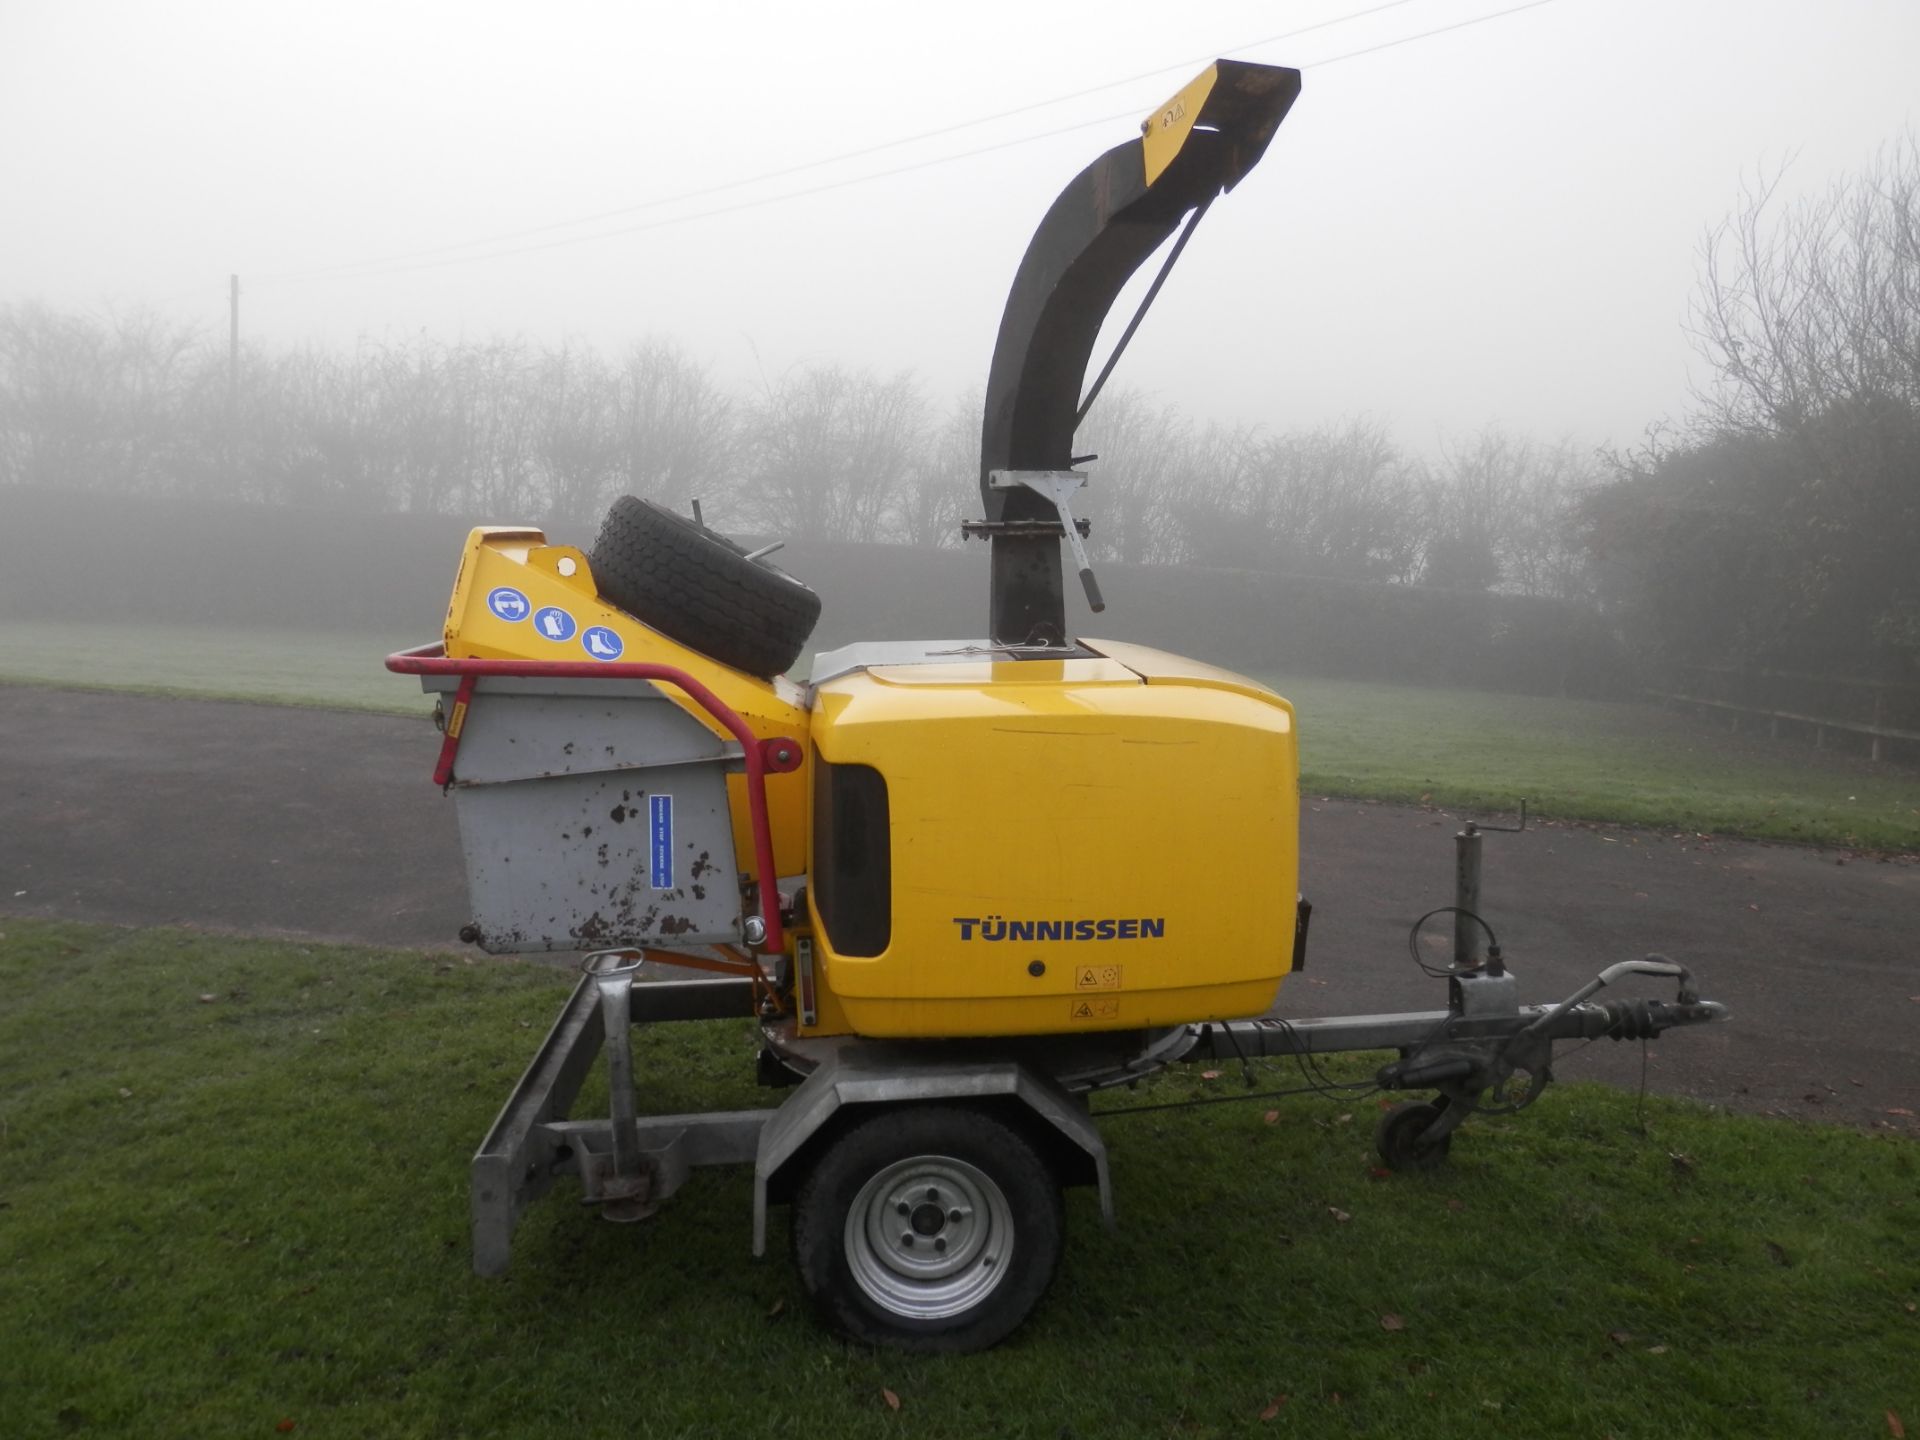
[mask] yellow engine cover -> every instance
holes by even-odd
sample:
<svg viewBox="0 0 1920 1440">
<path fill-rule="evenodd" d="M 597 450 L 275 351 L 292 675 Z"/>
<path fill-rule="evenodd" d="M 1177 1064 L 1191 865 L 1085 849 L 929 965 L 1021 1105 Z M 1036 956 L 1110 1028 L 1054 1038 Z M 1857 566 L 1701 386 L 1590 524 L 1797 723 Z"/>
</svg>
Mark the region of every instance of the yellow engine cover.
<svg viewBox="0 0 1920 1440">
<path fill-rule="evenodd" d="M 894 1037 L 1013 1035 L 1148 1027 L 1261 1014 L 1291 963 L 1298 876 L 1298 773 L 1293 710 L 1286 700 L 1247 678 L 1143 648 L 1087 640 L 1093 658 L 1006 662 L 933 655 L 921 663 L 865 665 L 815 686 L 811 731 L 815 754 L 809 899 L 822 997 L 820 1028 Z M 836 824 L 839 767 L 868 767 L 885 785 L 876 818 L 873 774 L 848 770 L 865 812 Z M 866 876 L 836 876 L 840 863 L 867 866 Z M 871 847 L 885 826 L 883 862 Z"/>
</svg>

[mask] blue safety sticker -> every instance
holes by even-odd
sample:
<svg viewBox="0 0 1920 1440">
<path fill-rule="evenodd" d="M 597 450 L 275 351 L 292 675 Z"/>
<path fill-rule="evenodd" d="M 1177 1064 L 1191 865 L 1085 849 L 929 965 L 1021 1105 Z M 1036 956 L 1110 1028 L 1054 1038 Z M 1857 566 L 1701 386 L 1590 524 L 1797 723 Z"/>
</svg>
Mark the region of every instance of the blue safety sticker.
<svg viewBox="0 0 1920 1440">
<path fill-rule="evenodd" d="M 554 642 L 563 642 L 573 638 L 578 624 L 570 613 L 558 607 L 546 606 L 536 611 L 533 618 L 535 630 L 543 637 Z"/>
<path fill-rule="evenodd" d="M 661 890 L 672 889 L 674 884 L 672 795 L 654 794 L 649 796 L 650 853 L 650 883 L 652 888 Z"/>
<path fill-rule="evenodd" d="M 590 656 L 601 661 L 612 661 L 618 659 L 623 652 L 623 642 L 618 633 L 604 626 L 590 626 L 582 633 L 582 646 Z"/>
<path fill-rule="evenodd" d="M 513 623 L 525 620 L 531 612 L 530 603 L 524 593 L 512 587 L 500 586 L 490 591 L 487 597 L 487 606 L 496 617 L 506 622 Z"/>
</svg>

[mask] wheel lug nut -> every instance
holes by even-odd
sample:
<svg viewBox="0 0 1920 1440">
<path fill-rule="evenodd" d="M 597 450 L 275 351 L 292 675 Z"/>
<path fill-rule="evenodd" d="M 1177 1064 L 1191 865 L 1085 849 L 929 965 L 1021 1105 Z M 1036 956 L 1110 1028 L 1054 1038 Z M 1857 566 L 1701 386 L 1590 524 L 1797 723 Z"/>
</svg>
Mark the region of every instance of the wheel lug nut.
<svg viewBox="0 0 1920 1440">
<path fill-rule="evenodd" d="M 926 1193 L 926 1199 L 931 1202 L 938 1202 L 940 1198 L 940 1194 L 936 1187 L 930 1186 Z"/>
<path fill-rule="evenodd" d="M 910 1231 L 901 1233 L 901 1243 L 904 1248 L 912 1248 L 915 1243 L 915 1235 Z"/>
<path fill-rule="evenodd" d="M 934 1244 L 936 1251 L 945 1252 L 947 1248 L 947 1242 L 944 1237 L 935 1239 Z"/>
<path fill-rule="evenodd" d="M 963 1219 L 963 1212 L 959 1209 L 955 1208 L 948 1212 L 948 1221 L 957 1223 Z"/>
<path fill-rule="evenodd" d="M 898 1215 L 907 1216 L 910 1212 L 910 1206 L 905 1201 L 901 1201 L 896 1207 Z"/>
</svg>

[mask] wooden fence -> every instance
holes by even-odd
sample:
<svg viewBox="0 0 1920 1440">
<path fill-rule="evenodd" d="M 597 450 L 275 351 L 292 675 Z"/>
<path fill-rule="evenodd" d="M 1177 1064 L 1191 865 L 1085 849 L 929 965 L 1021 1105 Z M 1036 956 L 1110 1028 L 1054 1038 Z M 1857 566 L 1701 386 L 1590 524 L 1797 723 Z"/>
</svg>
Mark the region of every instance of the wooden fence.
<svg viewBox="0 0 1920 1440">
<path fill-rule="evenodd" d="M 1671 666 L 1661 687 L 1647 691 L 1651 698 L 1728 717 L 1732 730 L 1763 723 L 1770 737 L 1796 733 L 1808 735 L 1815 749 L 1824 749 L 1835 734 L 1863 737 L 1871 760 L 1920 756 L 1920 698 L 1920 684 L 1881 678 L 1833 675 L 1755 667 L 1707 666 Z"/>
</svg>

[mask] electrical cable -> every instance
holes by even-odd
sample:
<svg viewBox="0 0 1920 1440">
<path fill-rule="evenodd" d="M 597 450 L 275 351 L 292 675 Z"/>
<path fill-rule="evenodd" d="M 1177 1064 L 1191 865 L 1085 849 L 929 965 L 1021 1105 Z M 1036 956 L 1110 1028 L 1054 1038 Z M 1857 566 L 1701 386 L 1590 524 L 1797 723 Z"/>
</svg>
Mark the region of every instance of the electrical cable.
<svg viewBox="0 0 1920 1440">
<path fill-rule="evenodd" d="M 1490 924 L 1473 911 L 1453 906 L 1442 906 L 1428 911 L 1413 923 L 1408 933 L 1408 948 L 1410 956 L 1417 967 L 1430 978 L 1443 979 L 1466 973 L 1478 968 L 1461 969 L 1451 966 L 1437 968 L 1430 965 L 1420 956 L 1418 945 L 1419 935 L 1426 922 L 1438 915 L 1451 914 L 1462 916 L 1477 924 L 1486 935 L 1490 951 L 1497 956 L 1500 944 Z"/>
<path fill-rule="evenodd" d="M 336 264 L 273 279 L 304 279 L 367 266 L 381 266 L 438 255 L 453 250 L 502 243 L 579 225 L 591 224 L 855 160 L 1066 103 L 1184 69 L 1192 65 L 1295 38 L 1409 4 L 1415 0 L 1388 0 L 1370 7 L 1218 51 L 1064 94 L 857 149 L 706 187 L 575 218 L 389 256 Z"/>
<path fill-rule="evenodd" d="M 776 195 L 763 196 L 733 204 L 638 224 L 465 256 L 453 256 L 400 263 L 411 258 L 542 233 L 674 203 L 777 178 L 981 124 L 988 120 L 961 122 L 945 129 L 839 156 L 630 207 L 580 219 L 553 223 L 495 237 L 436 247 L 387 260 L 358 261 L 257 278 L 255 284 L 303 282 L 331 278 L 348 279 L 365 278 L 498 259 L 591 242 L 727 215 L 976 157 L 1136 117 L 1136 108 L 1043 132 Z M 1350 60 L 1489 22 L 1551 4 L 1556 0 L 1530 0 L 1518 5 L 1328 57 L 1305 68 L 1324 68 Z M 1308 27 L 1314 29 L 1375 13 L 1407 0 L 1392 0 L 1387 4 Z M 1288 38 L 1302 30 L 1253 42 L 1246 50 Z M 1131 78 L 1078 93 L 1087 94 L 1133 82 Z"/>
<path fill-rule="evenodd" d="M 1270 1098 L 1278 1098 L 1306 1094 L 1326 1094 L 1319 1086 L 1304 1086 L 1255 1092 L 1249 1091 L 1225 1096 L 1203 1097 L 1147 1105 L 1109 1108 L 1089 1111 L 1093 1118 L 1097 1119 L 1162 1111 L 1196 1108 Z"/>
</svg>

